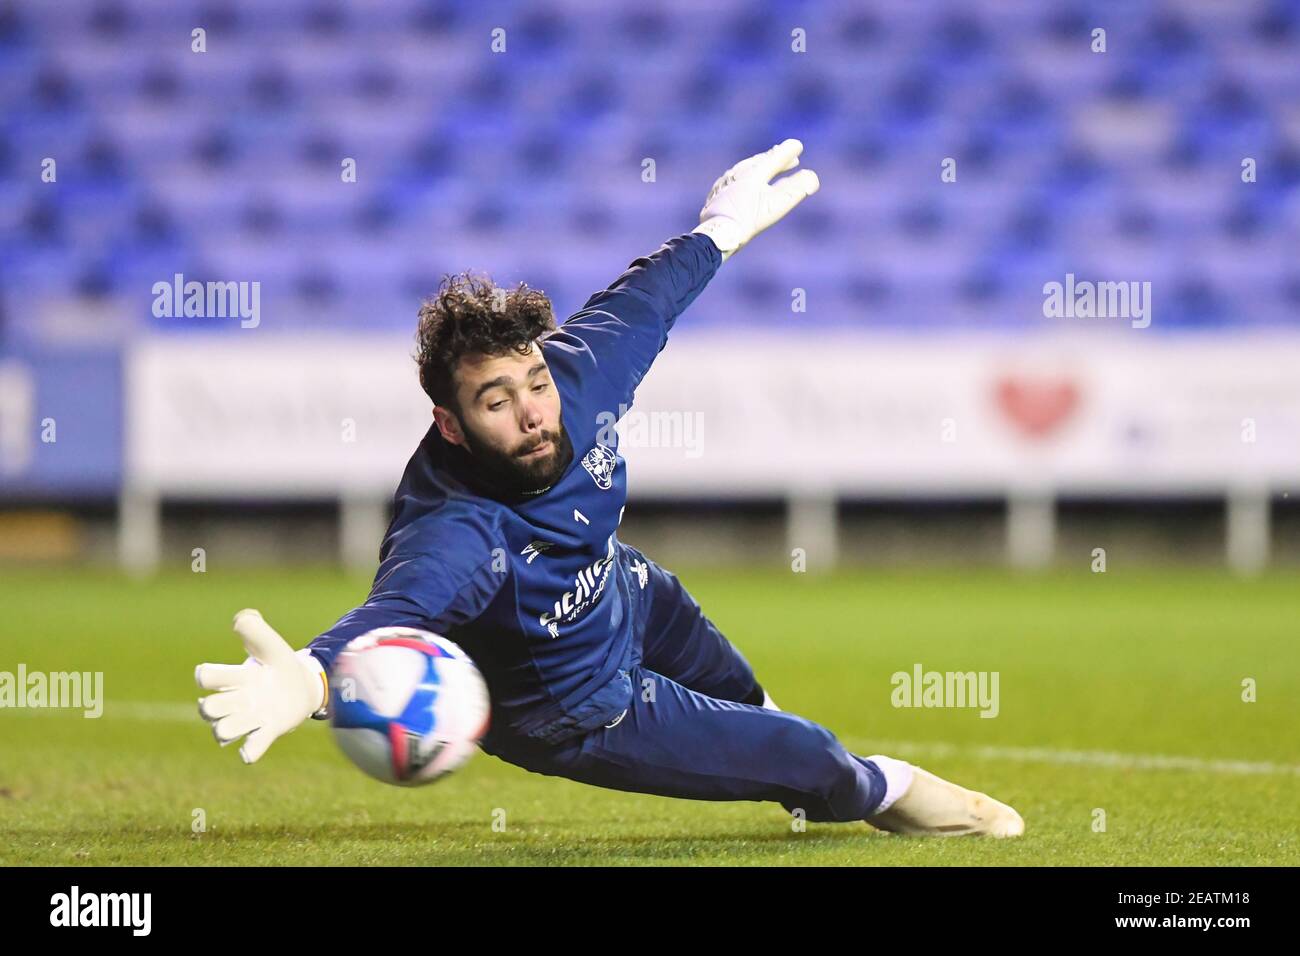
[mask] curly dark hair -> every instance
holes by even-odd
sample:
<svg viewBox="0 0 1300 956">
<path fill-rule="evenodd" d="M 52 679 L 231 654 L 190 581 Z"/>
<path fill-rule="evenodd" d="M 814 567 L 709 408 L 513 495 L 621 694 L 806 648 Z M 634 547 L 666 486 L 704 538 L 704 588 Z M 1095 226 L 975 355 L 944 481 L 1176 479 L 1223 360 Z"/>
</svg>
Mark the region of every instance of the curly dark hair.
<svg viewBox="0 0 1300 956">
<path fill-rule="evenodd" d="M 522 283 L 511 289 L 496 286 L 489 277 L 464 272 L 444 277 L 436 294 L 423 303 L 419 311 L 415 359 L 418 364 L 421 387 L 436 405 L 449 407 L 459 414 L 455 393 L 454 372 L 460 358 L 468 354 L 503 355 L 513 350 L 526 354 L 535 339 L 556 327 L 553 309 L 547 294 Z"/>
</svg>

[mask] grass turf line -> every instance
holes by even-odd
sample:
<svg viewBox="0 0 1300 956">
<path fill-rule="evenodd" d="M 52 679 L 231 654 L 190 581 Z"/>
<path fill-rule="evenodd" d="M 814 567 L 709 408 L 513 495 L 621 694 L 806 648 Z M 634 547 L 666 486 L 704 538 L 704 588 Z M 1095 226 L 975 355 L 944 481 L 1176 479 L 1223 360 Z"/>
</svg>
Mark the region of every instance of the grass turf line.
<svg viewBox="0 0 1300 956">
<path fill-rule="evenodd" d="M 747 657 L 781 706 L 821 722 L 855 748 L 893 740 L 915 749 L 898 755 L 1014 804 L 1028 821 L 1021 841 L 907 840 L 875 832 L 864 824 L 811 824 L 800 834 L 777 804 L 691 802 L 612 792 L 528 773 L 483 755 L 432 788 L 401 790 L 372 782 L 350 766 L 317 722 L 279 741 L 256 767 L 244 767 L 233 748 L 218 748 L 200 719 L 176 721 L 176 708 L 194 705 L 193 665 L 204 660 L 237 662 L 244 655 L 229 626 L 234 610 L 254 605 L 294 643 L 302 644 L 363 598 L 367 583 L 318 568 L 170 574 L 144 583 L 97 571 L 8 571 L 0 577 L 0 670 L 103 670 L 109 707 L 99 721 L 55 712 L 0 714 L 0 864 L 461 864 L 1184 865 L 1300 863 L 1300 783 L 1295 701 L 1300 698 L 1300 579 L 1284 572 L 1247 582 L 1208 570 L 1026 576 L 991 571 L 847 572 L 821 576 L 766 571 L 682 570 L 681 578 Z M 889 675 L 921 663 L 926 670 L 998 670 L 1001 713 L 982 720 L 975 710 L 893 708 Z M 1036 750 L 1193 758 L 1191 767 L 1032 760 Z M 1215 760 L 1274 764 L 1280 772 L 1236 773 L 1212 770 Z M 1257 681 L 1258 702 L 1241 701 L 1242 679 Z M 208 829 L 194 833 L 194 811 L 202 809 Z M 491 829 L 496 810 L 505 810 L 505 832 Z M 159 702 L 173 719 L 145 718 Z M 1105 812 L 1106 832 L 1094 832 L 1097 809 Z M 117 701 L 136 704 L 115 715 Z"/>
</svg>

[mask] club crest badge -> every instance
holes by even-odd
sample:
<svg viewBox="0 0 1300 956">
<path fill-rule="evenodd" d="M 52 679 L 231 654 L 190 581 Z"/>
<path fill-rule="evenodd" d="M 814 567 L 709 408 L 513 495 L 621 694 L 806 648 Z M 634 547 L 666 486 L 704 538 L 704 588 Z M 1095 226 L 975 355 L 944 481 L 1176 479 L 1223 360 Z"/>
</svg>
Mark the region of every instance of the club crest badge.
<svg viewBox="0 0 1300 956">
<path fill-rule="evenodd" d="M 616 457 L 614 451 L 601 444 L 597 444 L 584 456 L 581 463 L 591 476 L 598 487 L 603 490 L 609 490 L 612 486 L 613 476 L 616 463 Z"/>
</svg>

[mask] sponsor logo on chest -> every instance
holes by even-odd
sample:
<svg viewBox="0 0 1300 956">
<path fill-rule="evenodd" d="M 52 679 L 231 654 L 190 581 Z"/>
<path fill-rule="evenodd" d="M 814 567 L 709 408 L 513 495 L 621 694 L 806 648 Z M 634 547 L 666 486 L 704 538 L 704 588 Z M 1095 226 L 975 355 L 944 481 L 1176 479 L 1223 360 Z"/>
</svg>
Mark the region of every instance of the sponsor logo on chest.
<svg viewBox="0 0 1300 956">
<path fill-rule="evenodd" d="M 605 589 L 615 554 L 615 537 L 611 534 L 608 539 L 605 554 L 578 572 L 575 577 L 571 589 L 567 590 L 554 601 L 551 610 L 542 613 L 538 619 L 541 626 L 547 628 L 553 638 L 558 636 L 558 624 L 572 622 L 597 601 Z"/>
</svg>

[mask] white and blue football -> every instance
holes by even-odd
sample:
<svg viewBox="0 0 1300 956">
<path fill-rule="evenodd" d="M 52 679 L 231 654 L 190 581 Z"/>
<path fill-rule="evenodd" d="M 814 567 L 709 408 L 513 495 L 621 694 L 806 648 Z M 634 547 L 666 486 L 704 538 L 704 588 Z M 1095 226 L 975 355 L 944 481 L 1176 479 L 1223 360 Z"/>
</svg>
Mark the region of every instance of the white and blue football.
<svg viewBox="0 0 1300 956">
<path fill-rule="evenodd" d="M 415 786 L 433 782 L 466 763 L 489 725 L 490 707 L 486 683 L 476 665 L 458 645 L 438 635 L 410 627 L 384 627 L 354 638 L 337 657 L 330 675 L 330 719 L 336 741 L 347 756 L 365 773 L 389 784 Z"/>
</svg>

